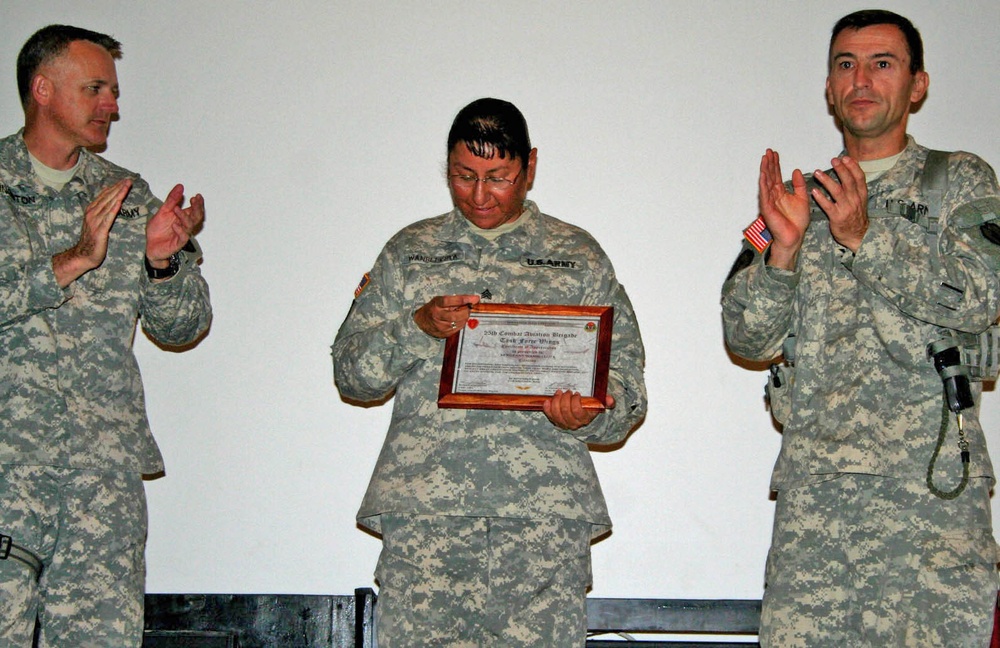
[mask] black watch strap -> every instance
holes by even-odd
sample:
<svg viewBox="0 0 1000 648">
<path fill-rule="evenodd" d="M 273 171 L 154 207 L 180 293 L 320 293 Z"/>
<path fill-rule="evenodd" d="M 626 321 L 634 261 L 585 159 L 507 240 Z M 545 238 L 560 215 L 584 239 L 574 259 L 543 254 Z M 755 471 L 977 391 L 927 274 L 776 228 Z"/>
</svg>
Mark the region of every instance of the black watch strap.
<svg viewBox="0 0 1000 648">
<path fill-rule="evenodd" d="M 164 279 L 172 277 L 177 274 L 180 268 L 180 259 L 178 253 L 175 253 L 169 257 L 169 264 L 167 268 L 161 269 L 153 267 L 150 263 L 148 257 L 144 257 L 144 263 L 147 275 L 151 279 Z"/>
</svg>

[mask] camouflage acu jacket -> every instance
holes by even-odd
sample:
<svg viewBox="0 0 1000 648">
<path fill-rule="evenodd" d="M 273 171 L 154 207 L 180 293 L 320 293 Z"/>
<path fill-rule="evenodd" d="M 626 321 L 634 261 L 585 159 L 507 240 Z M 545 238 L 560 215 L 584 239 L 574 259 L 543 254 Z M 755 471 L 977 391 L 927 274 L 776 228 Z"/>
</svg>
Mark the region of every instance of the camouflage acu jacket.
<svg viewBox="0 0 1000 648">
<path fill-rule="evenodd" d="M 911 206 L 916 213 L 924 208 L 920 179 L 928 151 L 911 140 L 894 167 L 868 185 L 870 226 L 856 255 L 841 247 L 832 238 L 826 218 L 811 221 L 794 273 L 766 266 L 760 254 L 725 282 L 721 296 L 725 338 L 732 352 L 751 360 L 769 360 L 779 355 L 786 336 L 795 335 L 796 373 L 791 389 L 791 413 L 783 431 L 782 446 L 771 480 L 775 489 L 833 473 L 860 473 L 923 480 L 941 428 L 943 383 L 927 355 L 927 345 L 938 338 L 939 327 L 976 333 L 985 330 L 1000 314 L 1000 246 L 984 238 L 980 225 L 1000 218 L 1000 192 L 994 172 L 984 161 L 969 153 L 952 153 L 948 166 L 949 178 L 936 239 L 922 226 L 887 210 L 886 206 Z M 974 383 L 976 408 L 965 416 L 971 454 L 971 476 L 994 477 L 978 417 L 980 384 Z M 961 478 L 955 416 L 936 467 L 935 480 L 940 488 L 949 488 Z"/>
<path fill-rule="evenodd" d="M 458 210 L 408 226 L 387 243 L 369 274 L 370 280 L 355 301 L 332 346 L 336 383 L 343 397 L 363 401 L 378 400 L 395 390 L 392 422 L 357 519 L 378 532 L 380 514 L 389 512 L 527 518 L 558 517 L 592 522 L 596 536 L 610 527 L 610 519 L 586 443 L 609 444 L 621 441 L 645 414 L 644 351 L 632 306 L 603 250 L 586 231 L 541 213 L 527 200 L 520 226 L 490 242 L 474 234 Z M 411 314 L 435 295 L 478 294 L 495 303 L 610 305 L 615 309 L 608 393 L 616 399 L 616 407 L 599 415 L 592 424 L 572 434 L 558 429 L 540 412 L 438 409 L 437 399 L 444 342 L 426 335 L 415 325 Z M 541 263 L 537 260 L 568 261 L 572 263 Z"/>
<path fill-rule="evenodd" d="M 138 317 L 149 336 L 169 346 L 192 342 L 209 324 L 211 313 L 207 286 L 197 267 L 187 267 L 168 281 L 152 284 L 144 271 L 145 222 L 161 205 L 140 177 L 84 150 L 77 175 L 57 193 L 36 179 L 20 132 L 0 140 L 0 464 L 51 465 L 86 469 L 156 472 L 163 469 L 162 457 L 149 430 L 139 370 L 131 348 Z M 57 283 L 52 267 L 52 256 L 73 246 L 79 240 L 83 211 L 100 190 L 127 176 L 135 181 L 111 231 L 107 258 L 100 267 L 85 274 L 63 290 Z"/>
</svg>

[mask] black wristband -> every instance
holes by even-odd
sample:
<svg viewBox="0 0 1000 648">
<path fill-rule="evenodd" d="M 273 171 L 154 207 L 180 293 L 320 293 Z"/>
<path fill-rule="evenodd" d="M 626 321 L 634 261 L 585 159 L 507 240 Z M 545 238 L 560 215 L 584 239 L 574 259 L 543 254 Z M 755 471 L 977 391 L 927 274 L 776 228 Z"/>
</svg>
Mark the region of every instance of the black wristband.
<svg viewBox="0 0 1000 648">
<path fill-rule="evenodd" d="M 148 258 L 144 256 L 144 263 L 147 275 L 151 279 L 164 279 L 172 277 L 177 274 L 180 268 L 180 261 L 178 253 L 174 253 L 169 258 L 169 264 L 167 268 L 161 269 L 156 268 L 151 265 Z"/>
</svg>

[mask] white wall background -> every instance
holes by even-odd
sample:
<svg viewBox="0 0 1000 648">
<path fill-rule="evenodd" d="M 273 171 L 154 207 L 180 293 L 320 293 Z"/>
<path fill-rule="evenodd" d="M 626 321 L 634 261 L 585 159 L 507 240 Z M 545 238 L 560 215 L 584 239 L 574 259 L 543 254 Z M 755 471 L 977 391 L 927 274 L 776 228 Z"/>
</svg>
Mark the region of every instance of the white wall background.
<svg viewBox="0 0 1000 648">
<path fill-rule="evenodd" d="M 183 354 L 161 352 L 140 335 L 137 342 L 154 430 L 167 460 L 167 477 L 146 484 L 150 501 L 149 591 L 346 593 L 370 584 L 380 542 L 355 527 L 354 517 L 385 433 L 391 405 L 363 410 L 341 402 L 332 383 L 329 346 L 351 303 L 353 289 L 390 235 L 412 221 L 450 208 L 443 171 L 446 133 L 457 110 L 480 95 L 508 98 L 524 111 L 540 159 L 533 197 L 545 211 L 585 227 L 603 243 L 634 302 L 648 352 L 649 418 L 620 450 L 594 455 L 615 523 L 614 534 L 594 547 L 595 596 L 759 597 L 773 509 L 767 484 L 780 439 L 762 405 L 763 373 L 735 366 L 723 347 L 718 303 L 720 286 L 738 249 L 741 231 L 756 215 L 756 167 L 766 146 L 780 150 L 786 169 L 825 167 L 841 146 L 822 94 L 829 32 L 836 19 L 868 2 L 678 1 L 469 3 L 464 1 L 400 2 L 177 0 L 172 2 L 3 0 L 0 20 L 0 135 L 21 127 L 13 62 L 26 37 L 46 23 L 65 22 L 112 33 L 123 42 L 121 120 L 113 126 L 107 158 L 141 172 L 161 196 L 177 181 L 206 196 L 208 215 L 201 241 L 215 309 L 213 330 L 200 346 Z M 999 4 L 992 0 L 944 3 L 918 0 L 882 4 L 910 17 L 925 36 L 930 97 L 911 121 L 911 133 L 931 147 L 971 150 L 1000 165 Z M 1000 394 L 987 394 L 984 417 L 995 452 L 1000 448 Z"/>
</svg>

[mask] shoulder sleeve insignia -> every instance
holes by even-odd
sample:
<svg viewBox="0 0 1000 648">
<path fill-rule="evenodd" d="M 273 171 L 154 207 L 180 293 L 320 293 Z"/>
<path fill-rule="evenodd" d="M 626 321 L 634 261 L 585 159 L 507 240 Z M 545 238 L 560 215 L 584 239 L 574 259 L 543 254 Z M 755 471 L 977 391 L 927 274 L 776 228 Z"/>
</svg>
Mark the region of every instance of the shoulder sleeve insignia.
<svg viewBox="0 0 1000 648">
<path fill-rule="evenodd" d="M 998 225 L 992 220 L 981 225 L 980 230 L 983 236 L 990 242 L 996 245 L 1000 245 L 1000 225 Z"/>
<path fill-rule="evenodd" d="M 354 298 L 357 299 L 361 294 L 370 282 L 370 273 L 365 273 L 362 278 L 354 292 Z"/>
<path fill-rule="evenodd" d="M 758 215 L 758 218 L 748 227 L 742 232 L 745 238 L 759 253 L 763 253 L 766 248 L 771 244 L 772 237 L 766 226 L 762 217 Z"/>
</svg>

